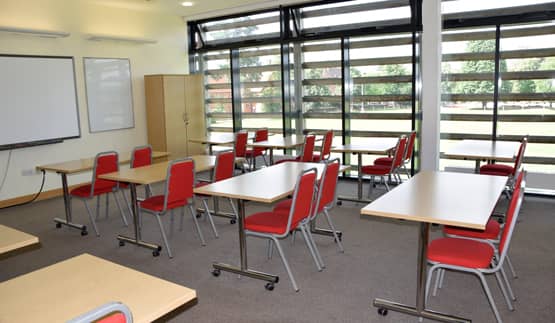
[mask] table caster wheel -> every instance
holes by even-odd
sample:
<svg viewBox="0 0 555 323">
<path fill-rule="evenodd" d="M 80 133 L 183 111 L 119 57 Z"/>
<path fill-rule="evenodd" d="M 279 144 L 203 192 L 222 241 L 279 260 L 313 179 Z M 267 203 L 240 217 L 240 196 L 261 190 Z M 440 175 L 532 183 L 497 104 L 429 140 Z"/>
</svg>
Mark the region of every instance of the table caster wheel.
<svg viewBox="0 0 555 323">
<path fill-rule="evenodd" d="M 86 230 L 82 230 L 81 232 L 81 236 L 85 236 L 88 235 L 88 231 Z"/>
<path fill-rule="evenodd" d="M 235 224 L 236 222 L 236 220 L 235 219 L 231 219 L 230 222 L 230 224 Z"/>
<path fill-rule="evenodd" d="M 340 206 L 344 203 L 341 201 L 337 201 L 336 205 L 337 204 L 339 206 Z"/>
<path fill-rule="evenodd" d="M 274 290 L 274 283 L 270 282 L 269 282 L 265 285 L 265 289 L 266 289 L 270 291 Z"/>
<path fill-rule="evenodd" d="M 61 223 L 57 223 L 55 224 L 56 228 L 61 228 L 62 226 L 62 224 Z"/>
<path fill-rule="evenodd" d="M 378 308 L 378 314 L 382 316 L 386 316 L 388 314 L 388 310 L 385 308 Z"/>
<path fill-rule="evenodd" d="M 119 246 L 121 247 L 125 245 L 125 242 L 121 240 L 119 242 Z"/>
<path fill-rule="evenodd" d="M 203 215 L 198 213 L 197 212 L 196 217 L 197 219 L 201 217 Z"/>
<path fill-rule="evenodd" d="M 499 224 L 503 224 L 505 222 L 503 218 L 502 219 L 501 217 L 497 219 L 497 221 Z"/>
<path fill-rule="evenodd" d="M 216 277 L 220 276 L 221 272 L 219 269 L 213 269 L 212 272 L 211 272 L 214 277 Z"/>
<path fill-rule="evenodd" d="M 152 254 L 154 257 L 158 257 L 160 255 L 160 251 L 158 250 L 154 250 L 152 253 Z"/>
</svg>

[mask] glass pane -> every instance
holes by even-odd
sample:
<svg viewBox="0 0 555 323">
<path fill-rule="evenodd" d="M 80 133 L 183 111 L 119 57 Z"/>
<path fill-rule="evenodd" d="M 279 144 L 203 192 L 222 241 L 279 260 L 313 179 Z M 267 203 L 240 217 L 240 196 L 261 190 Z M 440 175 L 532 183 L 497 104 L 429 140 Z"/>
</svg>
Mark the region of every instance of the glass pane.
<svg viewBox="0 0 555 323">
<path fill-rule="evenodd" d="M 205 86 L 205 109 L 207 114 L 208 132 L 233 132 L 232 115 L 231 84 L 230 65 L 229 50 L 224 51 L 214 51 L 205 53 L 201 57 L 205 76 L 204 80 Z"/>
</svg>

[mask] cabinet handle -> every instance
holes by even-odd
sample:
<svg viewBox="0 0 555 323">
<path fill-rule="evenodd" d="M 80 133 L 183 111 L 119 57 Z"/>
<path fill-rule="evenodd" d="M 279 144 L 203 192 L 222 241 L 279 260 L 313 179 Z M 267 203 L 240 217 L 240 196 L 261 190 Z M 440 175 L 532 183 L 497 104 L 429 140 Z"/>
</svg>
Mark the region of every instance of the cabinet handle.
<svg viewBox="0 0 555 323">
<path fill-rule="evenodd" d="M 188 125 L 189 121 L 188 118 L 187 113 L 183 113 L 182 117 L 185 124 Z"/>
</svg>

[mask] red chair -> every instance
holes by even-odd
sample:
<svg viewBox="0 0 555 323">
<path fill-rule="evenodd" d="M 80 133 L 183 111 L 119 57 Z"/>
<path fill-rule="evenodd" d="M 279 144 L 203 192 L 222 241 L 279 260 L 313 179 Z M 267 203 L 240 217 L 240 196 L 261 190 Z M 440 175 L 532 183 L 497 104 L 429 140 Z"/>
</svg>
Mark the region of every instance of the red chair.
<svg viewBox="0 0 555 323">
<path fill-rule="evenodd" d="M 412 177 L 408 170 L 407 165 L 411 162 L 414 151 L 414 147 L 416 138 L 416 131 L 412 131 L 409 135 L 408 140 L 404 154 L 403 159 L 401 166 L 404 170 L 408 178 Z M 393 161 L 393 157 L 381 157 L 374 160 L 374 165 L 390 166 Z"/>
<path fill-rule="evenodd" d="M 310 220 L 311 222 L 311 229 L 315 222 L 318 215 L 323 213 L 341 252 L 345 252 L 341 242 L 341 238 L 337 232 L 328 211 L 334 207 L 336 198 L 336 191 L 340 165 L 340 162 L 338 158 L 332 160 L 323 160 L 326 165 L 319 183 L 316 200 L 316 207 Z M 275 212 L 281 211 L 282 212 L 287 212 L 290 208 L 292 203 L 292 199 L 287 199 L 276 204 L 273 210 Z M 324 266 L 323 262 L 321 261 L 322 266 Z"/>
<path fill-rule="evenodd" d="M 427 254 L 428 262 L 432 265 L 428 272 L 428 279 L 426 285 L 426 295 L 428 293 L 434 271 L 440 269 L 459 271 L 475 274 L 479 277 L 495 317 L 498 322 L 502 321 L 485 278 L 486 274 L 494 274 L 510 310 L 514 309 L 507 293 L 506 286 L 503 284 L 502 277 L 512 295 L 508 281 L 502 267 L 507 255 L 510 242 L 522 202 L 524 191 L 524 181 L 520 177 L 521 185 L 516 186 L 509 207 L 507 214 L 507 221 L 502 233 L 498 248 L 496 249 L 493 244 L 469 239 L 457 238 L 442 238 L 434 240 L 429 245 Z"/>
<path fill-rule="evenodd" d="M 216 161 L 214 170 L 212 174 L 212 182 L 200 182 L 195 185 L 195 187 L 199 187 L 203 186 L 233 177 L 234 173 L 235 161 L 235 155 L 233 150 L 225 150 L 217 153 L 216 157 Z M 199 194 L 195 194 L 201 201 L 203 205 L 208 218 L 211 224 L 215 237 L 217 238 L 219 237 L 207 202 L 212 196 L 205 195 Z M 232 221 L 232 223 L 237 222 L 238 214 L 232 199 L 228 198 L 233 211 L 235 217 Z"/>
<path fill-rule="evenodd" d="M 125 304 L 118 302 L 111 302 L 100 306 L 71 320 L 67 321 L 67 323 L 89 323 L 93 322 L 98 323 L 132 323 L 133 321 L 132 315 L 130 310 Z"/>
<path fill-rule="evenodd" d="M 521 167 L 522 161 L 524 157 L 526 146 L 529 138 L 525 137 L 522 140 L 513 166 L 502 164 L 487 164 L 480 167 L 480 174 L 488 175 L 503 176 L 509 176 L 509 182 L 508 186 L 509 188 L 509 192 L 513 190 L 514 182 L 516 178 L 517 174 Z"/>
<path fill-rule="evenodd" d="M 369 165 L 361 167 L 362 174 L 369 175 L 371 176 L 369 195 L 370 195 L 372 186 L 374 182 L 374 178 L 379 175 L 386 187 L 387 191 L 391 190 L 390 189 L 387 183 L 387 178 L 389 175 L 393 176 L 398 175 L 398 170 L 402 163 L 404 154 L 405 147 L 408 139 L 404 135 L 400 137 L 396 146 L 395 151 L 393 158 L 393 162 L 389 165 L 385 166 L 381 165 Z"/>
<path fill-rule="evenodd" d="M 292 205 L 289 212 L 261 212 L 253 214 L 245 219 L 245 234 L 252 236 L 269 239 L 275 244 L 295 291 L 299 290 L 296 282 L 293 276 L 278 239 L 284 239 L 291 233 L 298 228 L 300 229 L 314 260 L 319 268 L 320 265 L 313 249 L 311 234 L 306 224 L 311 215 L 314 198 L 314 187 L 317 176 L 317 170 L 313 168 L 299 174 L 294 191 Z"/>
<path fill-rule="evenodd" d="M 246 168 L 245 163 L 247 159 L 247 148 L 248 136 L 248 132 L 244 130 L 242 130 L 235 133 L 235 140 L 234 145 L 235 157 L 245 159 L 241 161 L 241 169 L 243 173 L 245 172 Z"/>
<path fill-rule="evenodd" d="M 282 159 L 274 164 L 278 164 L 286 162 L 312 162 L 313 158 L 313 154 L 315 143 L 315 136 L 313 135 L 306 135 L 304 139 L 302 154 L 296 157 Z"/>
<path fill-rule="evenodd" d="M 119 209 L 123 222 L 126 226 L 128 225 L 127 220 L 120 205 L 115 193 L 119 190 L 118 183 L 114 181 L 99 179 L 98 176 L 104 174 L 119 171 L 118 154 L 114 150 L 97 154 L 94 160 L 92 179 L 91 183 L 80 186 L 71 190 L 70 193 L 70 198 L 77 198 L 83 200 L 87 212 L 96 235 L 99 236 L 99 232 L 96 223 L 86 201 L 97 197 L 97 201 L 96 216 L 98 219 L 100 206 L 100 196 L 106 193 L 106 217 L 108 216 L 109 206 L 109 200 L 108 193 L 114 193 L 114 198 Z"/>
<path fill-rule="evenodd" d="M 256 157 L 262 156 L 265 165 L 268 166 L 265 156 L 266 154 L 267 148 L 259 147 L 255 147 L 252 149 L 246 149 L 246 157 L 249 162 L 249 168 L 252 170 L 256 169 Z M 269 133 L 267 128 L 264 128 L 256 130 L 255 135 L 254 142 L 268 141 L 268 135 Z"/>
<path fill-rule="evenodd" d="M 313 155 L 312 161 L 314 162 L 318 162 L 329 159 L 331 155 L 331 150 L 333 138 L 333 130 L 328 130 L 325 134 L 323 140 L 322 146 L 320 152 L 315 152 Z"/>
<path fill-rule="evenodd" d="M 168 166 L 165 189 L 163 195 L 158 195 L 150 197 L 139 203 L 139 213 L 145 212 L 155 215 L 159 225 L 162 236 L 170 258 L 173 257 L 170 246 L 165 233 L 161 220 L 161 216 L 166 214 L 168 210 L 188 206 L 197 230 L 202 246 L 206 244 L 197 220 L 196 211 L 194 207 L 193 188 L 195 181 L 195 174 L 194 161 L 190 158 L 172 161 Z M 183 224 L 184 208 L 181 217 L 181 230 Z"/>
</svg>

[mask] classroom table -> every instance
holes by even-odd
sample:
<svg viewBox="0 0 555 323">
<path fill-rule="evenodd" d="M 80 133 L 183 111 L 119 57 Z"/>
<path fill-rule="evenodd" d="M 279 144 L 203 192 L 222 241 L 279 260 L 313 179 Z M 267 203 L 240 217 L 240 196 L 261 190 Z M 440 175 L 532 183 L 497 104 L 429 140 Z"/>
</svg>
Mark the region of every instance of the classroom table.
<svg viewBox="0 0 555 323">
<path fill-rule="evenodd" d="M 388 309 L 420 317 L 447 322 L 471 322 L 467 319 L 427 310 L 425 304 L 425 293 L 428 239 L 430 223 L 455 226 L 473 229 L 484 230 L 487 222 L 496 204 L 506 185 L 507 177 L 460 173 L 455 173 L 431 171 L 422 171 L 410 179 L 366 206 L 361 211 L 361 215 L 366 215 L 420 222 L 417 273 L 416 307 L 376 298 L 373 303 L 380 314 L 386 315 Z"/>
<path fill-rule="evenodd" d="M 270 166 L 274 164 L 274 160 L 273 149 L 292 149 L 303 145 L 305 136 L 299 135 L 295 135 L 293 136 L 285 136 L 287 137 L 274 136 L 265 141 L 260 141 L 247 144 L 251 147 L 256 148 L 265 148 L 269 149 Z M 322 137 L 316 140 L 321 142 Z"/>
<path fill-rule="evenodd" d="M 0 322 L 65 322 L 101 305 L 113 301 L 122 302 L 130 308 L 135 323 L 151 322 L 162 317 L 171 312 L 196 300 L 196 291 L 191 289 L 88 254 L 83 254 L 0 283 Z"/>
<path fill-rule="evenodd" d="M 191 142 L 203 144 L 207 144 L 209 149 L 209 155 L 213 155 L 213 145 L 232 145 L 235 141 L 235 133 L 212 133 L 208 135 L 201 137 L 194 137 L 188 140 Z M 254 133 L 248 132 L 248 139 L 254 139 Z"/>
<path fill-rule="evenodd" d="M 471 140 L 466 140 L 466 139 L 457 143 L 443 154 L 444 157 L 457 158 L 461 158 L 471 160 L 475 160 L 475 173 L 479 173 L 481 160 L 507 162 L 513 162 L 515 158 L 521 143 L 512 141 Z"/>
<path fill-rule="evenodd" d="M 240 256 L 240 267 L 217 262 L 213 264 L 213 275 L 218 276 L 222 270 L 253 278 L 267 281 L 272 286 L 279 281 L 278 276 L 249 269 L 247 259 L 246 237 L 244 231 L 245 209 L 245 201 L 254 201 L 264 203 L 273 203 L 286 197 L 292 194 L 299 174 L 303 171 L 308 169 L 315 168 L 318 170 L 318 177 L 320 177 L 325 165 L 321 163 L 288 162 L 264 168 L 228 179 L 194 189 L 194 193 L 237 199 L 238 203 L 238 229 Z"/>
<path fill-rule="evenodd" d="M 362 197 L 363 193 L 362 168 L 362 155 L 367 154 L 388 155 L 396 146 L 399 138 L 381 137 L 373 137 L 367 138 L 364 143 L 351 144 L 339 145 L 332 147 L 331 152 L 346 153 L 357 154 L 357 175 L 358 179 L 357 194 L 356 198 L 344 196 L 338 196 L 339 201 L 340 200 L 359 202 L 369 202 L 371 201 Z"/>
<path fill-rule="evenodd" d="M 70 201 L 69 189 L 67 179 L 67 175 L 88 171 L 93 169 L 94 165 L 94 158 L 87 158 L 82 159 L 37 166 L 36 169 L 44 172 L 49 171 L 59 173 L 62 181 L 62 186 L 65 210 L 65 219 L 53 218 L 57 228 L 59 228 L 63 225 L 81 230 L 81 235 L 88 235 L 86 225 L 80 224 L 73 222 Z M 166 157 L 170 154 L 167 152 L 152 151 L 152 158 L 153 160 Z M 131 153 L 118 154 L 120 158 L 119 163 L 128 163 L 131 159 Z M 125 156 L 125 158 L 121 158 L 121 156 Z"/>
<path fill-rule="evenodd" d="M 0 224 L 0 255 L 33 245 L 40 243 L 38 237 L 29 234 Z"/>
<path fill-rule="evenodd" d="M 130 237 L 122 235 L 116 236 L 122 247 L 126 242 L 153 250 L 153 255 L 158 256 L 163 248 L 159 245 L 146 242 L 141 239 L 141 231 L 139 226 L 138 211 L 139 209 L 136 189 L 136 185 L 145 185 L 160 182 L 165 180 L 167 176 L 167 169 L 170 161 L 166 161 L 142 167 L 123 169 L 119 171 L 100 175 L 99 178 L 121 182 L 128 183 L 130 191 L 134 225 L 134 237 Z M 215 156 L 201 155 L 196 155 L 191 157 L 194 161 L 195 165 L 195 172 L 201 172 L 213 169 L 215 165 Z"/>
</svg>

